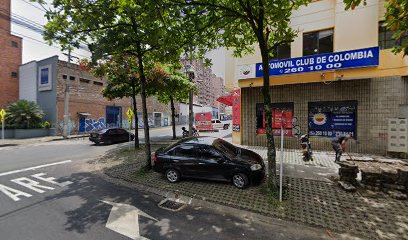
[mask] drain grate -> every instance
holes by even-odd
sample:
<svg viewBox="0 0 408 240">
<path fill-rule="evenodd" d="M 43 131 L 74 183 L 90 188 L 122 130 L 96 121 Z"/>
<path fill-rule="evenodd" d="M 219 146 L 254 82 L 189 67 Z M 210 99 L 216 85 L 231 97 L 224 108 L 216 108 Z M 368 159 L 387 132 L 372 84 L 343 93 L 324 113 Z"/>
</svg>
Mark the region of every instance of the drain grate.
<svg viewBox="0 0 408 240">
<path fill-rule="evenodd" d="M 185 203 L 179 202 L 169 199 L 164 199 L 164 200 L 160 202 L 158 206 L 164 209 L 166 209 L 172 211 L 178 211 L 185 207 L 186 205 Z"/>
</svg>

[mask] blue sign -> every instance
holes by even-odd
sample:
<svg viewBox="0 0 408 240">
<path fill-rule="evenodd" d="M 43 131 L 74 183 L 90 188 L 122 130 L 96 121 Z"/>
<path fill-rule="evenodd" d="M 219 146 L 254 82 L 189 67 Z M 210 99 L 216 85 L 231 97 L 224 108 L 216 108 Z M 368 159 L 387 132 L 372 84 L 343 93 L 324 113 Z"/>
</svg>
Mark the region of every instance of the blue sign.
<svg viewBox="0 0 408 240">
<path fill-rule="evenodd" d="M 357 101 L 344 101 L 342 102 L 313 102 L 309 103 L 309 135 L 312 136 L 331 137 L 335 137 L 338 135 L 350 135 L 356 137 L 356 125 Z"/>
<path fill-rule="evenodd" d="M 269 62 L 270 72 L 270 76 L 275 76 L 287 74 L 305 73 L 310 72 L 326 71 L 340 69 L 375 66 L 379 65 L 379 47 L 370 47 L 372 48 L 367 48 L 347 51 L 323 54 L 280 60 L 273 61 Z M 256 77 L 263 77 L 263 70 L 262 63 L 256 63 Z"/>
</svg>

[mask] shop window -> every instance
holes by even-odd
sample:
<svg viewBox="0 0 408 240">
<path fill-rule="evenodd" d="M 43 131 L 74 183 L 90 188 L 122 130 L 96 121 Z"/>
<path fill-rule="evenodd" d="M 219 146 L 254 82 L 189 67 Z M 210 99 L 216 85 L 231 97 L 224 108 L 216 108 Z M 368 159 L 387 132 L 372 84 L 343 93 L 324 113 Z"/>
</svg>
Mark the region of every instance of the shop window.
<svg viewBox="0 0 408 240">
<path fill-rule="evenodd" d="M 294 106 L 293 102 L 288 103 L 272 103 L 272 116 L 273 120 L 272 125 L 274 135 L 279 136 L 281 135 L 281 124 L 282 116 L 284 116 L 284 122 L 286 122 L 284 136 L 293 136 L 292 129 L 292 122 Z M 257 134 L 266 134 L 266 115 L 264 109 L 264 103 L 256 103 L 256 120 Z"/>
<path fill-rule="evenodd" d="M 330 30 L 326 30 L 306 33 L 303 34 L 303 56 L 306 56 L 327 53 L 332 53 L 333 51 L 333 36 L 334 32 L 333 29 L 328 29 Z"/>
<path fill-rule="evenodd" d="M 11 46 L 14 48 L 18 48 L 18 43 L 14 41 L 11 41 Z"/>
<path fill-rule="evenodd" d="M 18 77 L 18 73 L 16 72 L 11 72 L 11 77 L 16 78 Z"/>
<path fill-rule="evenodd" d="M 309 102 L 308 107 L 308 124 L 309 128 L 308 132 L 310 136 L 323 137 L 329 137 L 333 138 L 340 135 L 350 135 L 354 138 L 356 138 L 357 130 L 356 132 L 357 122 L 357 101 L 332 101 L 328 102 Z"/>
<path fill-rule="evenodd" d="M 395 32 L 396 31 L 391 31 L 387 29 L 384 23 L 385 22 L 379 22 L 379 45 L 380 49 L 388 49 L 393 48 L 396 44 L 397 46 L 397 41 L 392 38 L 392 37 Z"/>
<path fill-rule="evenodd" d="M 276 48 L 276 51 L 275 56 L 270 60 L 276 60 L 287 59 L 291 57 L 291 48 L 290 44 L 284 44 L 286 45 L 282 45 Z"/>
</svg>

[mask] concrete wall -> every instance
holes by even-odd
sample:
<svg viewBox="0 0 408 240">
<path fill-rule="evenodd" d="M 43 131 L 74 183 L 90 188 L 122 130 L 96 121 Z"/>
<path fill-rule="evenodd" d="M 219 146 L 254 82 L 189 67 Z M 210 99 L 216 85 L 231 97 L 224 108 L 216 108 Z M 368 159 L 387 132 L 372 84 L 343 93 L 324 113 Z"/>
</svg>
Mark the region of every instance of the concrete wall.
<svg viewBox="0 0 408 240">
<path fill-rule="evenodd" d="M 30 101 L 37 102 L 37 62 L 33 61 L 20 66 L 19 71 L 19 99 L 22 99 Z"/>
<path fill-rule="evenodd" d="M 357 136 L 358 142 L 350 141 L 349 145 L 352 152 L 357 152 L 385 154 L 387 145 L 387 119 L 398 117 L 400 111 L 399 106 L 407 102 L 408 92 L 406 86 L 408 79 L 399 77 L 380 78 L 359 80 L 339 81 L 333 82 L 329 84 L 319 83 L 296 84 L 290 85 L 274 86 L 270 88 L 272 103 L 285 102 L 294 102 L 294 116 L 297 117 L 302 133 L 308 132 L 308 102 L 325 101 L 333 101 L 358 100 L 357 115 Z M 255 145 L 266 146 L 266 135 L 256 135 L 256 103 L 263 103 L 261 88 L 242 88 L 242 144 L 247 145 Z M 312 138 L 312 147 L 316 149 L 331 150 L 331 147 L 329 138 Z M 296 138 L 288 137 L 285 142 L 285 147 L 298 149 L 300 147 Z M 279 146 L 280 141 L 280 137 L 275 137 L 276 145 Z"/>
<path fill-rule="evenodd" d="M 53 128 L 56 126 L 57 117 L 56 116 L 57 92 L 57 68 L 58 56 L 54 56 L 37 62 L 36 74 L 37 78 L 36 82 L 37 90 L 37 104 L 39 104 L 45 114 L 44 120 L 50 122 Z M 51 70 L 51 75 L 49 76 L 49 80 L 51 84 L 51 90 L 39 90 L 39 76 L 38 78 L 39 73 L 39 69 L 46 66 L 50 66 Z"/>
</svg>

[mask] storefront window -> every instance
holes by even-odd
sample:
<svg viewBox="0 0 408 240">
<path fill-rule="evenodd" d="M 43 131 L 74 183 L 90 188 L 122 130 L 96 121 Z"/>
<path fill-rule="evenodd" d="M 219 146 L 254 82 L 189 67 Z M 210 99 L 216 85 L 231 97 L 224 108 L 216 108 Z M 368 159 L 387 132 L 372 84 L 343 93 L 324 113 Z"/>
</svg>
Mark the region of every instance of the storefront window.
<svg viewBox="0 0 408 240">
<path fill-rule="evenodd" d="M 303 34 L 303 56 L 315 55 L 318 54 L 329 53 L 333 52 L 333 29 L 328 29 L 330 30 L 326 30 L 306 33 Z"/>
<path fill-rule="evenodd" d="M 292 123 L 294 104 L 292 103 L 272 103 L 272 116 L 273 120 L 272 125 L 274 135 L 279 136 L 281 135 L 281 127 L 282 115 L 286 124 L 284 126 L 285 130 L 284 135 L 287 136 L 293 136 L 292 129 Z M 266 134 L 266 115 L 264 109 L 264 103 L 256 103 L 256 120 L 257 134 Z"/>
<path fill-rule="evenodd" d="M 392 36 L 394 33 L 394 31 L 391 31 L 387 29 L 384 23 L 385 22 L 380 22 L 379 25 L 379 45 L 380 49 L 388 49 L 393 48 L 396 44 L 396 40 L 393 39 Z"/>
<path fill-rule="evenodd" d="M 355 139 L 357 135 L 356 126 L 357 128 L 357 101 L 331 101 L 329 102 L 309 102 L 308 109 L 308 115 L 309 135 L 319 137 L 335 137 L 339 135 L 350 135 Z"/>
</svg>

